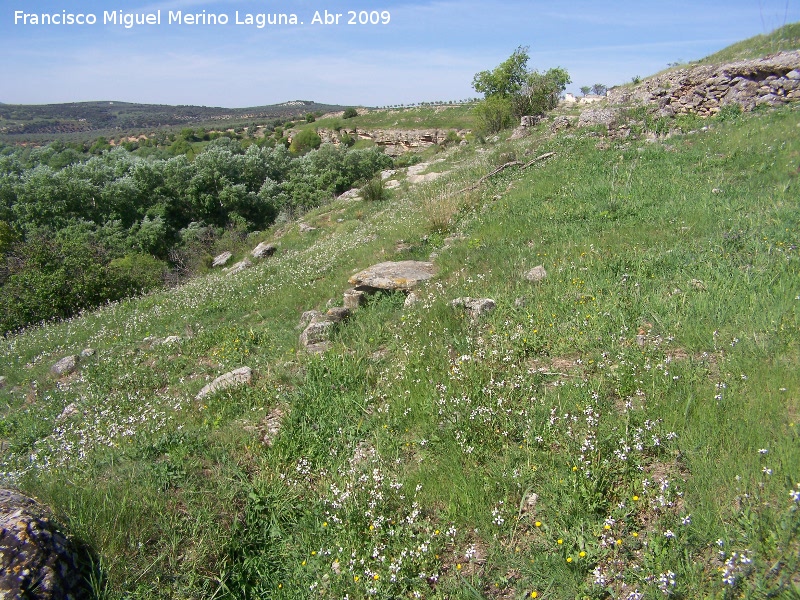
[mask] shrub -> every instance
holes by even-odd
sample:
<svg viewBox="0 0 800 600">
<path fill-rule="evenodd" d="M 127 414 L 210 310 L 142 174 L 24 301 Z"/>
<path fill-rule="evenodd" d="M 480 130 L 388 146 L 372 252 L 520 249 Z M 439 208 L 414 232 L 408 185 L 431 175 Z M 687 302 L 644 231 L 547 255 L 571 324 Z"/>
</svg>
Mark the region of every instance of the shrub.
<svg viewBox="0 0 800 600">
<path fill-rule="evenodd" d="M 363 200 L 373 202 L 381 201 L 387 199 L 387 190 L 385 187 L 383 179 L 381 175 L 377 175 L 368 181 L 360 190 L 360 196 Z"/>
<path fill-rule="evenodd" d="M 319 148 L 322 142 L 320 137 L 313 129 L 305 129 L 294 136 L 289 147 L 290 152 L 295 155 L 302 155 L 313 149 Z"/>
<path fill-rule="evenodd" d="M 735 103 L 731 103 L 721 107 L 719 111 L 715 117 L 720 121 L 730 121 L 735 120 L 742 115 L 742 109 L 741 105 Z"/>
<path fill-rule="evenodd" d="M 348 119 L 353 118 L 358 116 L 358 113 L 356 109 L 352 107 L 345 109 L 343 116 L 344 119 Z"/>
<path fill-rule="evenodd" d="M 478 103 L 474 109 L 479 132 L 486 135 L 495 133 L 511 126 L 513 122 L 512 108 L 510 99 L 497 96 L 491 96 Z"/>
<path fill-rule="evenodd" d="M 166 263 L 146 254 L 134 253 L 111 261 L 107 268 L 110 285 L 114 292 L 114 296 L 120 298 L 143 293 L 161 286 L 167 269 Z"/>
</svg>

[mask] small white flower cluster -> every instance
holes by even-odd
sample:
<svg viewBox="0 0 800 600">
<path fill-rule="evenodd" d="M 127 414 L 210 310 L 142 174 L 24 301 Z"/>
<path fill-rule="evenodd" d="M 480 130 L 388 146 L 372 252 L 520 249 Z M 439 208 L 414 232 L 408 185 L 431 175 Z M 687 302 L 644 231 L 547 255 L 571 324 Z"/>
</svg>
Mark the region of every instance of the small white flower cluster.
<svg viewBox="0 0 800 600">
<path fill-rule="evenodd" d="M 750 570 L 752 563 L 752 558 L 749 549 L 742 552 L 733 552 L 725 562 L 722 578 L 723 583 L 729 586 L 734 586 L 741 576 L 745 575 Z"/>
<path fill-rule="evenodd" d="M 669 570 L 664 573 L 660 573 L 657 584 L 660 591 L 665 595 L 671 595 L 674 591 L 676 584 L 676 574 L 670 570 Z"/>
</svg>

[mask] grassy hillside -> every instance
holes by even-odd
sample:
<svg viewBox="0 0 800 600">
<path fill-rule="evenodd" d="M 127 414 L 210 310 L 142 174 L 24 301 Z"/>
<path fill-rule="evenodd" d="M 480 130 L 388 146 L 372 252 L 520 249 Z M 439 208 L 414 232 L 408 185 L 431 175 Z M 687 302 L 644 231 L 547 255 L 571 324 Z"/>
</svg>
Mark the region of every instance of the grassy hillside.
<svg viewBox="0 0 800 600">
<path fill-rule="evenodd" d="M 699 61 L 698 64 L 717 64 L 739 60 L 757 58 L 769 54 L 800 49 L 800 22 L 785 25 L 769 33 L 756 36 L 731 45 Z"/>
<path fill-rule="evenodd" d="M 526 140 L 451 149 L 434 168 L 451 172 L 431 184 L 398 187 L 389 202 L 337 201 L 303 217 L 316 231 L 301 233 L 295 223 L 275 228 L 262 236 L 281 245 L 278 254 L 235 276 L 216 275 L 1 340 L 3 479 L 50 504 L 73 533 L 95 550 L 93 585 L 98 598 L 465 598 L 686 597 L 792 597 L 800 592 L 800 437 L 800 304 L 798 174 L 800 109 L 789 107 L 706 123 L 711 127 L 653 143 L 604 141 L 591 128 L 554 136 L 544 123 Z M 421 290 L 422 301 L 406 309 L 402 295 L 377 296 L 335 331 L 332 350 L 315 357 L 297 351 L 301 312 L 340 302 L 350 274 L 377 261 L 427 257 L 435 251 L 436 278 Z M 210 379 L 245 364 L 255 370 L 252 384 L 196 400 L 195 395 Z M 448 303 L 461 296 L 494 298 L 498 309 L 474 321 Z M 47 371 L 57 359 L 89 347 L 96 350 L 74 375 L 57 378 Z M 555 155 L 524 170 L 510 167 L 472 191 L 458 192 L 503 163 L 549 153 Z M 539 263 L 548 271 L 546 280 L 532 285 L 523 275 Z M 175 344 L 153 345 L 151 340 L 179 335 Z"/>
<path fill-rule="evenodd" d="M 473 104 L 462 104 L 458 105 L 430 107 L 415 107 L 392 109 L 372 110 L 365 114 L 349 119 L 345 119 L 338 117 L 327 117 L 302 127 L 323 128 L 333 129 L 338 127 L 368 129 L 470 129 L 474 127 L 474 117 L 472 113 Z"/>
</svg>

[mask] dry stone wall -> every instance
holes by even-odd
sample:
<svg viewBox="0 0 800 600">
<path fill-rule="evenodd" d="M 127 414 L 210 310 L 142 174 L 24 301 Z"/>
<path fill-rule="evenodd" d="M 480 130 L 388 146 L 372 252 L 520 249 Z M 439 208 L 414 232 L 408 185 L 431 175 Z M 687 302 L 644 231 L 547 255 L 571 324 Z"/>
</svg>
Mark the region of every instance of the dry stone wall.
<svg viewBox="0 0 800 600">
<path fill-rule="evenodd" d="M 383 147 L 387 155 L 396 156 L 409 151 L 419 151 L 436 145 L 445 144 L 449 130 L 437 129 L 411 130 L 374 130 L 352 129 L 343 128 L 339 132 L 322 128 L 317 131 L 324 143 L 331 143 L 338 144 L 342 134 L 346 134 L 356 139 L 371 140 L 377 145 Z M 464 130 L 457 130 L 456 133 L 461 140 L 469 132 Z"/>
<path fill-rule="evenodd" d="M 713 115 L 726 105 L 739 104 L 746 112 L 760 105 L 776 106 L 800 100 L 800 51 L 780 53 L 759 59 L 746 60 L 723 64 L 678 69 L 653 77 L 632 88 L 613 88 L 608 95 L 611 104 L 634 102 L 657 103 L 663 116 L 691 113 L 707 116 Z"/>
</svg>

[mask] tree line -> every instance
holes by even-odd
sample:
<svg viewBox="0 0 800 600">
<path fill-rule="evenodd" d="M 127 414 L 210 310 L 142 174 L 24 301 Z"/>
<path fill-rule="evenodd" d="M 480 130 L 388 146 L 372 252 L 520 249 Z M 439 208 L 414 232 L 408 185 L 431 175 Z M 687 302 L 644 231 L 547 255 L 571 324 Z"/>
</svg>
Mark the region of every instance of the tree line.
<svg viewBox="0 0 800 600">
<path fill-rule="evenodd" d="M 34 149 L 0 147 L 0 334 L 46 319 L 68 317 L 80 310 L 146 291 L 164 283 L 166 274 L 201 268 L 214 241 L 226 235 L 241 237 L 269 226 L 282 214 L 288 216 L 318 206 L 391 165 L 391 159 L 376 149 L 348 149 L 327 144 L 299 156 L 280 144 L 268 148 L 221 136 L 211 142 L 192 159 L 183 154 L 168 158 L 140 157 L 120 147 L 88 156 L 60 143 Z"/>
</svg>

